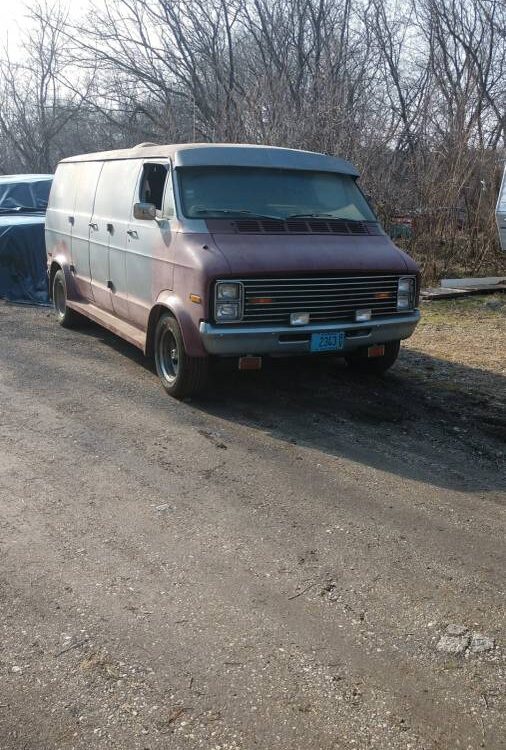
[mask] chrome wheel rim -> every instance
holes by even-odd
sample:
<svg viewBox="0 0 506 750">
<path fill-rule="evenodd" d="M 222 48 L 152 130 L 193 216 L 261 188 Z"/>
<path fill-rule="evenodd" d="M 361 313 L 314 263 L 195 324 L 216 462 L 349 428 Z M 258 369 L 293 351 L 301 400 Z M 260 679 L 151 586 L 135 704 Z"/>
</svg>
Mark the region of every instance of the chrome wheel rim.
<svg viewBox="0 0 506 750">
<path fill-rule="evenodd" d="M 60 280 L 57 280 L 54 286 L 53 294 L 54 302 L 54 306 L 57 313 L 59 317 L 63 317 L 65 315 L 66 307 L 66 303 L 64 286 Z"/>
<path fill-rule="evenodd" d="M 158 347 L 158 358 L 159 368 L 165 380 L 171 383 L 175 381 L 177 377 L 179 368 L 179 354 L 177 342 L 171 330 L 165 329 L 160 336 Z"/>
</svg>

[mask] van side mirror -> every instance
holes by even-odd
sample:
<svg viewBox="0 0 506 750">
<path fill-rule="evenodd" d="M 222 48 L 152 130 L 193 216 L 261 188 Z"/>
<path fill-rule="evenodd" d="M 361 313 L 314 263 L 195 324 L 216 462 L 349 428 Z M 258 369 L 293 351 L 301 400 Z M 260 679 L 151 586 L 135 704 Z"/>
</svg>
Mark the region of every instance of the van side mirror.
<svg viewBox="0 0 506 750">
<path fill-rule="evenodd" d="M 135 219 L 140 220 L 154 220 L 156 217 L 156 205 L 149 203 L 140 202 L 135 204 L 134 203 L 133 214 Z"/>
</svg>

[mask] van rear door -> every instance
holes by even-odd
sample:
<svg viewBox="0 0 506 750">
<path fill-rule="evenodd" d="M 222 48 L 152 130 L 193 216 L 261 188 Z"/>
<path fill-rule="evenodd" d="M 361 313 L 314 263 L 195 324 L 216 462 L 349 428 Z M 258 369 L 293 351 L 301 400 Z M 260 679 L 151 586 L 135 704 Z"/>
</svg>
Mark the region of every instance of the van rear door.
<svg viewBox="0 0 506 750">
<path fill-rule="evenodd" d="M 92 291 L 96 305 L 125 319 L 129 316 L 125 253 L 127 232 L 134 192 L 140 167 L 140 161 L 133 159 L 105 161 L 103 165 L 98 184 L 93 215 L 90 225 L 91 229 L 90 240 L 90 259 Z"/>
<path fill-rule="evenodd" d="M 55 255 L 61 255 L 70 260 L 71 256 L 71 247 L 74 230 L 74 207 L 77 185 L 76 173 L 79 165 L 71 163 L 60 163 L 57 167 L 50 193 L 46 215 L 45 227 L 46 249 L 50 263 Z M 75 289 L 78 294 L 81 290 Z"/>
</svg>

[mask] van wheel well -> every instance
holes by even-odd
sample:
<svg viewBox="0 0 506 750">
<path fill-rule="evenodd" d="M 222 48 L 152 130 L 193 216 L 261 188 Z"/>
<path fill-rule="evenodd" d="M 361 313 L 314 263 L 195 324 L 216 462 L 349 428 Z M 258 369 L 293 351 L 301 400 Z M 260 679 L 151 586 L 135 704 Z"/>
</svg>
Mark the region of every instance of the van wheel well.
<svg viewBox="0 0 506 750">
<path fill-rule="evenodd" d="M 168 307 L 161 305 L 155 305 L 150 312 L 148 322 L 146 342 L 146 356 L 151 359 L 154 357 L 154 348 L 156 327 L 160 316 L 164 313 L 168 313 L 174 317 L 173 312 Z"/>
<path fill-rule="evenodd" d="M 52 299 L 53 291 L 53 286 L 54 278 L 58 270 L 62 270 L 60 265 L 56 262 L 53 262 L 50 268 L 49 281 L 49 298 Z"/>
</svg>

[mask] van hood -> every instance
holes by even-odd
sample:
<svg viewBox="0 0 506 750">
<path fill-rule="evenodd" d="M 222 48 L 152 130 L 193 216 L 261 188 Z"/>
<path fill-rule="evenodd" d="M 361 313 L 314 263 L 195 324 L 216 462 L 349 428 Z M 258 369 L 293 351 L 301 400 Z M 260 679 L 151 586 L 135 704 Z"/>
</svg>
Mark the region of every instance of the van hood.
<svg viewBox="0 0 506 750">
<path fill-rule="evenodd" d="M 296 235 L 245 235 L 226 233 L 212 233 L 215 244 L 228 263 L 231 274 L 238 275 L 293 273 L 344 272 L 370 272 L 417 273 L 419 268 L 410 257 L 394 245 L 386 235 L 352 237 L 348 236 Z"/>
</svg>

